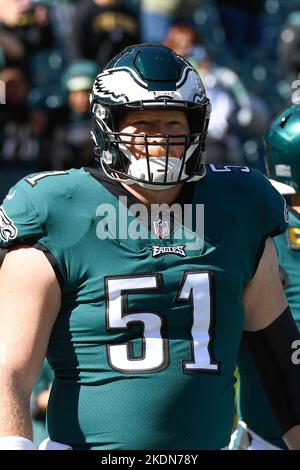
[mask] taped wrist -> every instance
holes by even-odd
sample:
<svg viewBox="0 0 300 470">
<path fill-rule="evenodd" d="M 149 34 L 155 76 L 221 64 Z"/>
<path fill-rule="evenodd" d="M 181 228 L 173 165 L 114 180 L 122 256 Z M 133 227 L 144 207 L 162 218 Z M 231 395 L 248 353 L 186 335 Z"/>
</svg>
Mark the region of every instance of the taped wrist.
<svg viewBox="0 0 300 470">
<path fill-rule="evenodd" d="M 0 438 L 0 450 L 36 450 L 32 441 L 26 438 L 18 436 L 3 436 L 1 437 Z"/>
<path fill-rule="evenodd" d="M 288 306 L 285 311 L 275 320 L 265 328 L 261 330 L 253 332 L 244 332 L 244 336 L 269 402 L 283 435 L 294 426 L 300 424 L 300 362 L 293 360 L 294 346 L 300 339 L 300 335 L 291 313 L 290 308 Z"/>
</svg>

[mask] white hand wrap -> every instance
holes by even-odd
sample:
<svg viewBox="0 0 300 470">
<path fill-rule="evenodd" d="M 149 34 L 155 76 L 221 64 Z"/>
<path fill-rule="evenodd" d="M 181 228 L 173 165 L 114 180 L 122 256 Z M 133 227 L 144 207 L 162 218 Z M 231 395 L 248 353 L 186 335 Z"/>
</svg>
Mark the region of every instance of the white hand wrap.
<svg viewBox="0 0 300 470">
<path fill-rule="evenodd" d="M 1 437 L 0 438 L 0 450 L 36 450 L 32 441 L 26 438 L 18 436 L 3 436 Z"/>
<path fill-rule="evenodd" d="M 49 438 L 47 438 L 41 442 L 39 446 L 39 450 L 59 450 L 57 451 L 64 450 L 72 450 L 72 447 L 67 444 L 60 443 L 56 441 L 53 441 Z"/>
</svg>

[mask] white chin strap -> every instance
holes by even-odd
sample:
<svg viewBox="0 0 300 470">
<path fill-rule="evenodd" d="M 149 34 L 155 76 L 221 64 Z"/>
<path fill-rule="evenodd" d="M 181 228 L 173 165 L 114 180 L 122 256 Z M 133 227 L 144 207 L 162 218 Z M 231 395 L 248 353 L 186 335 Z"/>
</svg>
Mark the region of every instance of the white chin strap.
<svg viewBox="0 0 300 470">
<path fill-rule="evenodd" d="M 148 164 L 146 158 L 135 160 L 129 165 L 128 174 L 136 178 L 146 180 L 145 183 L 138 182 L 139 185 L 149 188 L 158 190 L 170 188 L 172 185 L 165 186 L 163 185 L 151 185 L 151 183 L 164 183 L 164 181 L 166 170 L 166 157 L 153 157 L 149 159 L 150 178 L 151 182 L 149 181 Z M 181 167 L 181 161 L 179 158 L 169 157 L 168 162 L 166 183 L 170 183 L 174 182 L 174 186 L 177 182 Z M 188 176 L 183 169 L 180 179 L 188 178 Z M 131 179 L 129 184 L 134 184 L 137 182 Z"/>
</svg>

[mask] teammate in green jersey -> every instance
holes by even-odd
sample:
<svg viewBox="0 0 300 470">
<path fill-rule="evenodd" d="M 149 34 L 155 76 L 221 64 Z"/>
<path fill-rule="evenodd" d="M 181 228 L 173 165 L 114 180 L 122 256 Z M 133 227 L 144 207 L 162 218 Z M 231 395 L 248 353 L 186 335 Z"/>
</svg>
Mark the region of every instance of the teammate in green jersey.
<svg viewBox="0 0 300 470">
<path fill-rule="evenodd" d="M 276 255 L 271 235 L 282 233 L 287 228 L 287 216 L 283 199 L 263 175 L 248 168 L 204 166 L 205 141 L 211 107 L 198 73 L 183 59 L 167 48 L 156 45 L 137 45 L 127 49 L 109 63 L 95 81 L 91 97 L 92 131 L 99 168 L 95 170 L 83 169 L 30 175 L 11 189 L 3 202 L 0 227 L 2 246 L 9 249 L 0 272 L 1 338 L 4 351 L 0 377 L 0 448 L 31 448 L 31 426 L 27 401 L 46 352 L 55 374 L 48 407 L 48 429 L 52 447 L 56 442 L 75 449 L 221 449 L 228 445 L 232 427 L 234 407 L 234 371 L 243 329 L 247 330 L 250 347 L 264 355 L 263 374 L 277 359 L 277 341 L 284 327 L 280 364 L 265 385 L 273 390 L 274 382 L 287 383 L 279 397 L 270 395 L 281 421 L 285 439 L 290 448 L 300 448 L 300 404 L 291 391 L 297 379 L 299 392 L 299 367 L 291 368 L 291 343 L 300 337 L 288 309 L 278 273 Z"/>
<path fill-rule="evenodd" d="M 274 238 L 275 245 L 278 257 L 282 281 L 288 302 L 297 325 L 300 331 L 300 135 L 299 131 L 300 125 L 300 105 L 295 105 L 287 109 L 275 119 L 266 138 L 266 160 L 268 171 L 272 184 L 283 194 L 289 206 L 289 227 L 286 233 Z M 252 450 L 281 449 L 287 448 L 282 439 L 282 434 L 269 406 L 246 345 L 243 340 L 239 358 L 240 383 L 239 392 L 239 410 L 241 421 L 237 435 L 238 446 Z M 294 354 L 294 362 L 300 361 L 300 344 L 295 343 Z"/>
</svg>

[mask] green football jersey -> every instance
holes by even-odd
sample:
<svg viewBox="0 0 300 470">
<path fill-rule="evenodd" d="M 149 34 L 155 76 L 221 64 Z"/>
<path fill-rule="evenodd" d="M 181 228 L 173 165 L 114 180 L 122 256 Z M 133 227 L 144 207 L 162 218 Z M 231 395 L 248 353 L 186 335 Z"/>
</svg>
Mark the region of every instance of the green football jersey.
<svg viewBox="0 0 300 470">
<path fill-rule="evenodd" d="M 239 363 L 240 383 L 238 397 L 238 413 L 242 420 L 246 422 L 250 429 L 274 445 L 283 448 L 287 448 L 281 438 L 282 434 L 279 429 L 269 405 L 252 360 L 244 340 L 241 343 L 241 348 L 239 358 Z M 274 238 L 274 242 L 276 247 L 280 269 L 287 299 L 299 330 L 300 330 L 300 214 L 290 209 L 289 212 L 290 223 L 287 232 Z"/>
<path fill-rule="evenodd" d="M 244 286 L 254 275 L 268 235 L 283 232 L 287 227 L 284 200 L 262 174 L 244 167 L 217 167 L 209 164 L 206 176 L 198 182 L 186 184 L 177 202 L 178 207 L 170 219 L 164 207 L 154 207 L 153 216 L 145 212 L 138 200 L 119 184 L 106 177 L 98 170 L 84 169 L 34 175 L 24 179 L 11 189 L 1 208 L 1 228 L 2 246 L 26 243 L 44 251 L 56 272 L 62 291 L 62 307 L 51 334 L 47 356 L 55 374 L 48 410 L 48 426 L 50 439 L 69 444 L 76 449 L 221 449 L 229 443 L 234 415 L 234 372 L 244 323 L 242 296 Z M 184 217 L 177 217 L 181 207 Z"/>
</svg>

